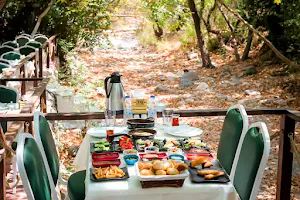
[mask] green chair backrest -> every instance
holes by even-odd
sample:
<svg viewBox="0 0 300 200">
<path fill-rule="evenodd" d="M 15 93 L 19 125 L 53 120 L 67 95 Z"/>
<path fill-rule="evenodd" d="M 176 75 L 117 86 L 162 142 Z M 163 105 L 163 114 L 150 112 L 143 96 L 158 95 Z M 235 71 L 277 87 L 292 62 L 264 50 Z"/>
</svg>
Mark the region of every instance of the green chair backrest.
<svg viewBox="0 0 300 200">
<path fill-rule="evenodd" d="M 10 68 L 10 66 L 6 64 L 2 63 L 0 63 L 0 73 L 2 73 L 2 69 L 6 68 Z"/>
<path fill-rule="evenodd" d="M 19 46 L 17 42 L 13 41 L 8 41 L 6 42 L 5 42 L 1 45 L 5 46 L 3 45 L 9 46 L 14 48 L 18 48 Z"/>
<path fill-rule="evenodd" d="M 7 60 L 20 60 L 21 56 L 22 55 L 16 52 L 8 52 L 4 54 L 0 57 Z"/>
<path fill-rule="evenodd" d="M 240 110 L 234 108 L 230 108 L 227 113 L 224 121 L 220 138 L 218 148 L 217 154 L 217 158 L 220 162 L 224 168 L 228 175 L 229 173 L 230 175 L 238 145 L 244 127 L 245 133 L 248 127 L 248 120 L 247 115 L 243 117 L 243 116 Z M 247 118 L 244 121 L 243 118 Z"/>
<path fill-rule="evenodd" d="M 0 86 L 0 102 L 3 103 L 11 103 L 9 102 L 17 103 L 18 101 L 18 95 L 17 91 L 11 88 L 1 85 Z M 1 124 L 2 127 L 4 132 L 8 131 L 7 130 L 7 123 L 8 122 L 5 121 L 1 122 Z"/>
<path fill-rule="evenodd" d="M 9 52 L 13 52 L 14 50 L 14 48 L 7 46 L 1 46 L 0 49 L 0 56 L 1 56 L 6 53 Z"/>
<path fill-rule="evenodd" d="M 26 138 L 25 141 L 23 155 L 23 159 L 25 171 L 27 175 L 28 180 L 30 184 L 33 195 L 36 200 L 51 200 L 51 189 L 49 181 L 44 163 L 42 157 L 41 153 L 37 145 L 36 141 L 32 138 Z M 22 177 L 22 173 L 20 173 L 23 182 L 26 181 L 26 177 Z M 20 150 L 18 146 L 17 151 Z"/>
<path fill-rule="evenodd" d="M 236 190 L 240 196 L 241 200 L 247 200 L 251 199 L 255 200 L 259 189 L 260 184 L 269 154 L 270 148 L 270 141 L 268 132 L 266 127 L 264 123 L 265 131 L 263 131 L 254 125 L 262 123 L 261 122 L 253 124 L 247 132 L 245 137 L 242 143 L 241 149 L 237 164 L 233 182 Z"/>
<path fill-rule="evenodd" d="M 43 44 L 49 39 L 47 37 L 43 36 L 38 36 L 34 38 L 34 40 L 42 44 Z"/>
<path fill-rule="evenodd" d="M 31 40 L 27 37 L 23 36 L 18 36 L 16 39 L 16 40 L 19 45 L 19 47 L 27 45 L 25 44 L 27 43 Z"/>
<path fill-rule="evenodd" d="M 21 47 L 19 50 L 21 55 L 25 55 L 26 56 L 33 52 L 35 52 L 35 48 L 34 47 L 25 45 L 26 46 Z"/>
<path fill-rule="evenodd" d="M 28 46 L 31 46 L 35 48 L 40 48 L 42 46 L 40 42 L 32 41 L 29 42 L 25 44 Z"/>
<path fill-rule="evenodd" d="M 59 174 L 59 167 L 60 163 L 59 162 L 59 158 L 56 149 L 55 142 L 52 135 L 52 132 L 48 123 L 44 116 L 40 115 L 39 116 L 39 133 L 44 150 L 49 166 L 53 180 L 53 181 L 56 186 Z"/>
</svg>

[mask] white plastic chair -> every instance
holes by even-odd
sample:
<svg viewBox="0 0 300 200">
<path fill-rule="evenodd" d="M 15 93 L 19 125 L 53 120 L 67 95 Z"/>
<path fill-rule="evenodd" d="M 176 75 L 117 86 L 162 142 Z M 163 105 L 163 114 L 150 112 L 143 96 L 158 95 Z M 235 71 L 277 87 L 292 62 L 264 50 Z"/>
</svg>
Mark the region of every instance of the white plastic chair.
<svg viewBox="0 0 300 200">
<path fill-rule="evenodd" d="M 258 122 L 251 125 L 248 130 L 244 138 L 241 142 L 241 146 L 239 154 L 235 159 L 236 167 L 231 172 L 230 178 L 240 196 L 241 200 L 255 200 L 259 190 L 260 185 L 264 172 L 266 166 L 270 151 L 270 139 L 267 127 L 265 123 L 261 122 Z"/>
</svg>

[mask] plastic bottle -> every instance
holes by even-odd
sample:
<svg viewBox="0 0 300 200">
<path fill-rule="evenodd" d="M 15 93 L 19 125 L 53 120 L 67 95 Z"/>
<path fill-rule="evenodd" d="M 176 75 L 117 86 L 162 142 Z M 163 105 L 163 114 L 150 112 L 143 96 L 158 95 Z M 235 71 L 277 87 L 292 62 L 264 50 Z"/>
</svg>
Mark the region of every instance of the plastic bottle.
<svg viewBox="0 0 300 200">
<path fill-rule="evenodd" d="M 156 122 L 157 114 L 156 109 L 156 105 L 155 96 L 153 95 L 151 95 L 149 100 L 148 103 L 148 118 L 153 118 Z"/>
<path fill-rule="evenodd" d="M 126 124 L 128 119 L 132 119 L 133 117 L 132 109 L 132 105 L 131 101 L 130 96 L 125 96 L 124 102 L 123 106 L 124 104 L 124 115 L 123 113 L 124 119 L 124 124 Z"/>
</svg>

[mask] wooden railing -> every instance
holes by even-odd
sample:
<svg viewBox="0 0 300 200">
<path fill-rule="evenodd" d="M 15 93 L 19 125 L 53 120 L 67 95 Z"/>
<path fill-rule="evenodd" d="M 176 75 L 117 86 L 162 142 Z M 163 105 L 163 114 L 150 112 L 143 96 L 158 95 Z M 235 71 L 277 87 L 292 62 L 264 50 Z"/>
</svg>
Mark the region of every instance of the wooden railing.
<svg viewBox="0 0 300 200">
<path fill-rule="evenodd" d="M 281 116 L 279 148 L 278 158 L 277 181 L 276 199 L 286 200 L 291 198 L 290 197 L 292 170 L 293 154 L 290 150 L 290 143 L 288 135 L 290 133 L 294 134 L 296 122 L 300 122 L 300 112 L 296 111 L 292 111 L 287 109 L 266 109 L 246 109 L 248 115 L 277 115 Z M 96 113 L 45 113 L 46 118 L 49 120 L 81 120 L 104 119 L 104 112 L 98 112 Z M 181 115 L 179 117 L 220 116 L 225 116 L 227 111 L 228 110 L 212 110 L 178 110 L 174 112 Z M 14 115 L 0 114 L 0 121 L 33 121 L 33 113 L 22 113 L 18 115 Z M 6 135 L 6 139 L 9 145 L 17 134 L 17 132 L 13 133 L 15 134 Z M 0 173 L 3 173 L 4 169 L 0 168 Z M 118 115 L 117 118 L 122 118 L 122 115 Z M 158 117 L 161 117 L 161 113 L 158 113 Z M 3 154 L 2 156 L 2 163 L 3 161 Z M 6 165 L 1 164 L 2 167 Z M 6 197 L 2 197 L 3 200 Z M 4 178 L 2 176 L 1 180 Z M 1 159 L 1 152 L 0 157 Z"/>
<path fill-rule="evenodd" d="M 50 43 L 53 43 L 52 48 L 53 46 L 52 53 L 54 54 L 56 50 L 56 36 L 52 36 L 36 51 L 31 53 L 19 62 L 19 63 L 12 67 L 15 70 L 11 72 L 11 73 L 4 77 L 0 79 L 0 85 L 5 85 L 8 83 L 6 82 L 15 81 L 20 81 L 21 83 L 21 95 L 27 94 L 26 93 L 26 81 L 33 81 L 34 83 L 34 87 L 38 87 L 38 81 L 43 79 L 43 54 L 45 51 L 47 55 L 46 66 L 48 69 L 50 65 L 50 61 L 51 57 L 55 57 L 52 55 L 50 55 Z M 35 77 L 31 78 L 25 78 L 26 69 L 24 67 L 27 62 L 33 60 L 34 60 L 35 64 Z M 12 78 L 17 72 L 19 70 L 20 74 L 20 78 Z M 37 59 L 37 54 L 39 59 L 38 61 Z"/>
</svg>

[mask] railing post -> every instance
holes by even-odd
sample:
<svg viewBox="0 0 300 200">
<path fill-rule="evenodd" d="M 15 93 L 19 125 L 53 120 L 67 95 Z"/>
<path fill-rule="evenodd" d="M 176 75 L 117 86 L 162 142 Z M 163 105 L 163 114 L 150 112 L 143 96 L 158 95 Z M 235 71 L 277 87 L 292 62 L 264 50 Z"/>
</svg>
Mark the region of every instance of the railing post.
<svg viewBox="0 0 300 200">
<path fill-rule="evenodd" d="M 42 78 L 43 76 L 43 57 L 42 59 L 43 53 L 43 49 L 41 48 L 39 48 L 39 77 Z"/>
<path fill-rule="evenodd" d="M 292 174 L 293 154 L 291 151 L 290 141 L 288 135 L 290 133 L 294 133 L 295 129 L 295 121 L 286 115 L 283 115 L 280 126 L 280 139 L 279 144 L 278 163 L 277 176 L 277 180 L 276 199 L 279 200 L 286 200 L 290 199 L 291 185 Z"/>
<path fill-rule="evenodd" d="M 35 65 L 35 73 L 34 77 L 36 77 L 37 79 L 38 75 L 38 62 L 36 58 L 37 58 L 36 53 L 34 57 Z M 38 86 L 38 82 L 36 81 L 34 81 L 34 87 L 37 87 Z"/>
<path fill-rule="evenodd" d="M 48 41 L 47 48 L 47 68 L 51 67 L 50 66 L 50 50 L 49 43 Z"/>
<path fill-rule="evenodd" d="M 6 187 L 5 183 L 6 171 L 6 163 L 5 159 L 6 155 L 5 156 L 5 151 L 6 150 L 2 149 L 3 151 L 3 155 L 2 153 L 3 158 L 2 159 L 0 162 L 0 200 L 5 200 L 6 198 Z"/>
<path fill-rule="evenodd" d="M 21 81 L 21 95 L 25 95 L 26 93 L 26 83 L 23 81 Z M 20 69 L 20 73 L 22 78 L 25 78 L 25 69 L 24 64 L 23 64 Z"/>
</svg>

